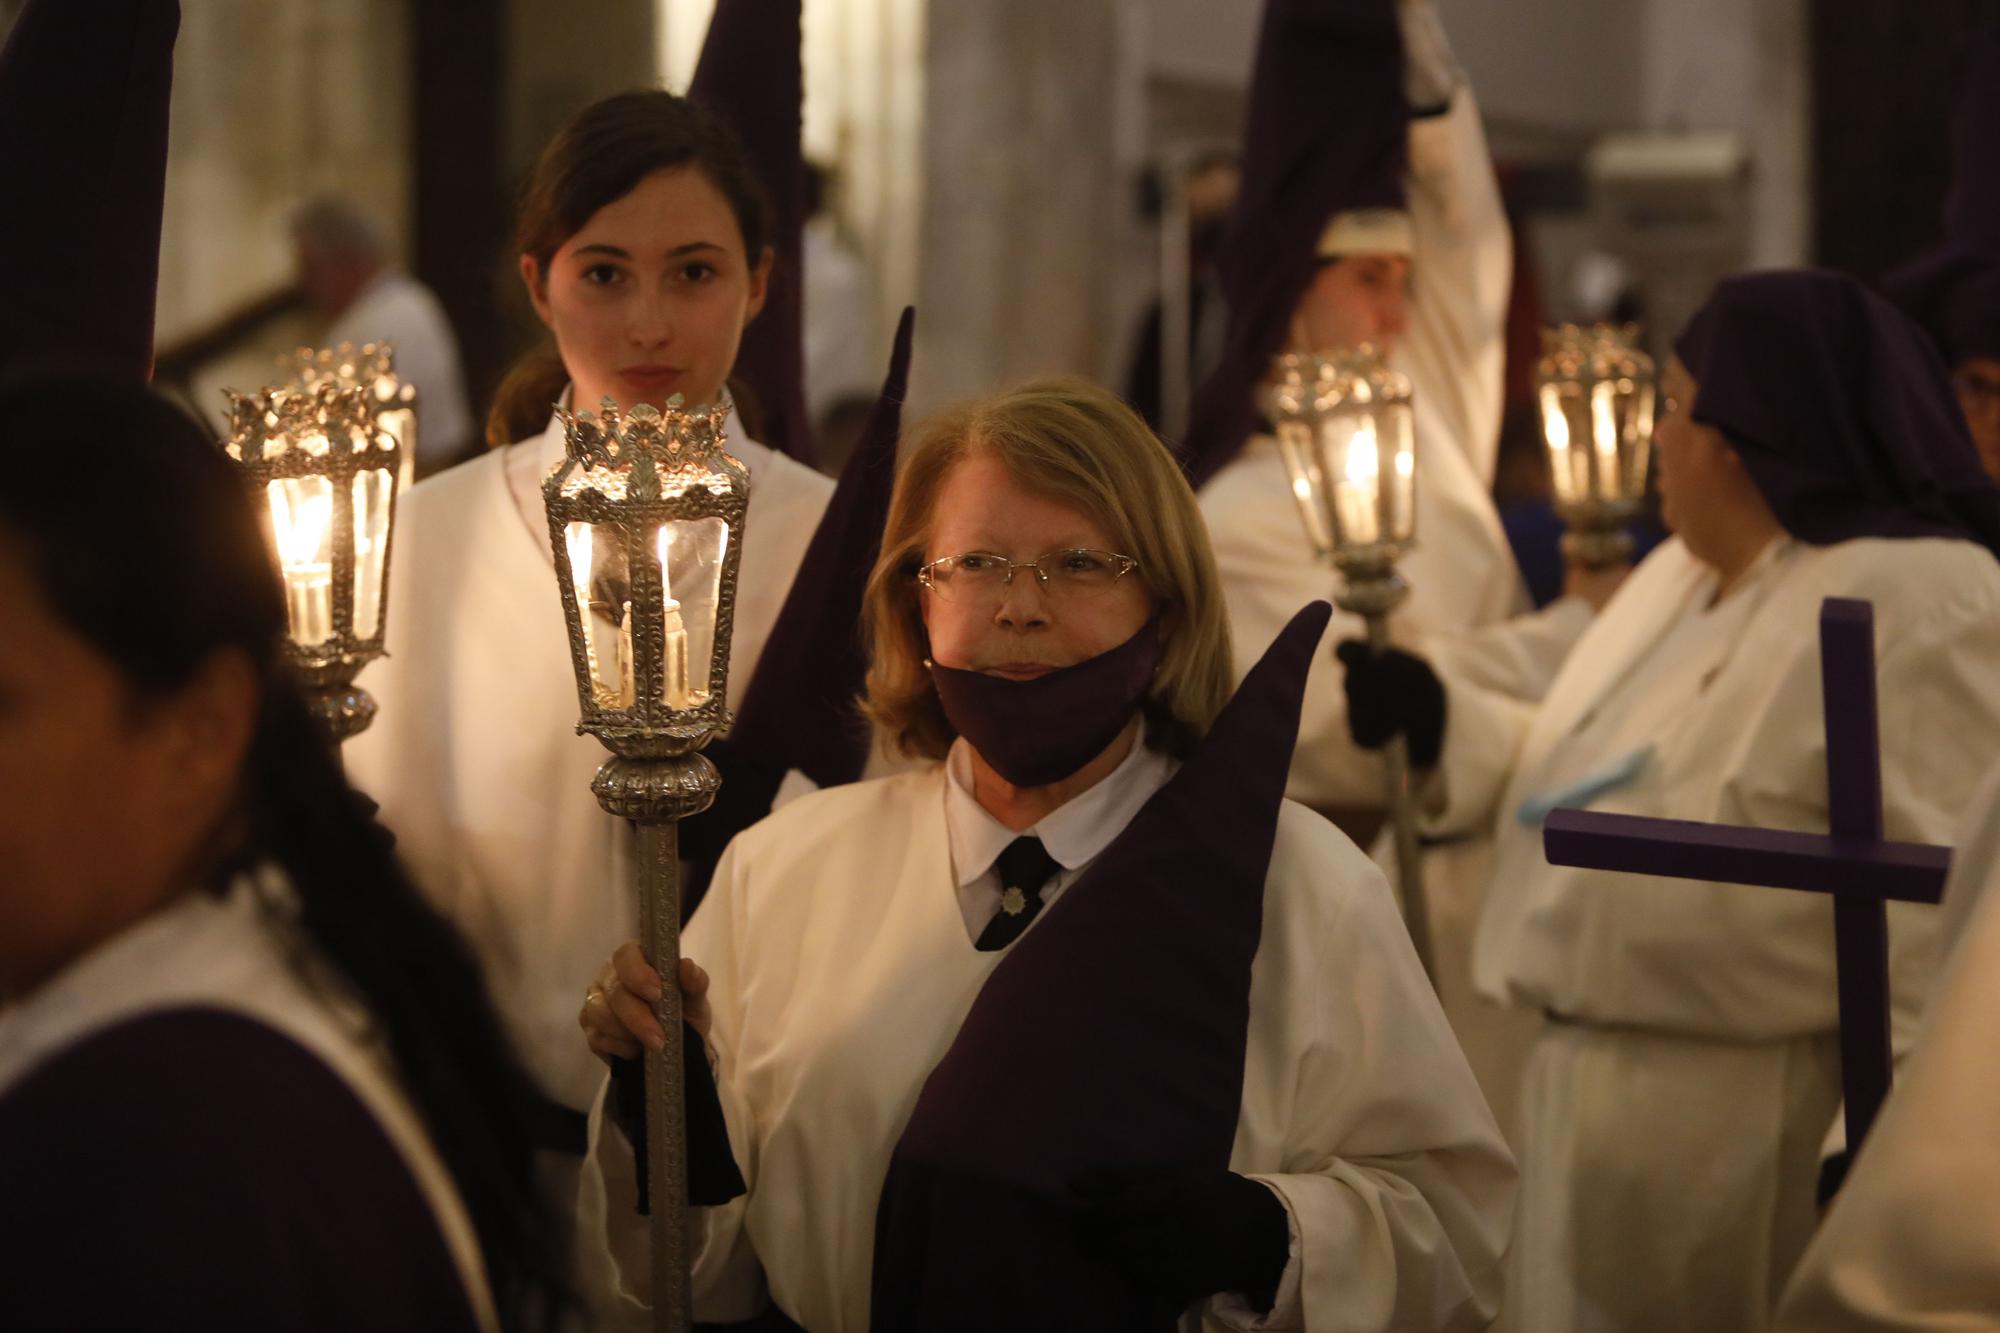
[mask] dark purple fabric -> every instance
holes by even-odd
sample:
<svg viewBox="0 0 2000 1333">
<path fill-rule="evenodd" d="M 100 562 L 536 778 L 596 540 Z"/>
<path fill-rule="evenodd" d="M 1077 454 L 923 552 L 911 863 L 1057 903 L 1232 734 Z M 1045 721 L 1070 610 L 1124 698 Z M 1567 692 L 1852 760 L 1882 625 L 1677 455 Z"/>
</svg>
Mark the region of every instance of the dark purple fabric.
<svg viewBox="0 0 2000 1333">
<path fill-rule="evenodd" d="M 803 94 L 800 0 L 717 0 L 688 96 L 730 126 L 743 145 L 771 203 L 769 238 L 776 255 L 765 305 L 743 334 L 734 372 L 752 391 L 763 416 L 763 442 L 809 464 L 813 458 L 810 421 L 805 407 L 802 294 L 803 288 L 803 235 L 806 182 L 801 139 Z"/>
<path fill-rule="evenodd" d="M 176 0 L 29 0 L 0 52 L 0 181 L 6 181 L 0 209 L 0 250 L 8 259 L 0 274 L 0 371 L 34 363 L 93 369 L 143 381 L 150 378 L 174 43 L 180 18 Z"/>
<path fill-rule="evenodd" d="M 1365 207 L 1402 208 L 1409 110 L 1403 84 L 1404 58 L 1395 0 L 1267 0 L 1254 67 L 1239 196 L 1216 264 L 1228 308 L 1228 330 L 1221 360 L 1193 397 L 1182 457 L 1195 486 L 1202 485 L 1234 457 L 1253 429 L 1253 392 L 1284 343 L 1295 308 L 1314 275 L 1318 238 L 1336 212 Z"/>
<path fill-rule="evenodd" d="M 1961 69 L 1952 126 L 1953 180 L 1945 203 L 1943 237 L 1939 248 L 1890 274 L 1884 281 L 1884 291 L 1932 334 L 1949 364 L 1955 365 L 1971 356 L 2000 357 L 2000 34 L 1986 33 L 1973 41 Z"/>
<path fill-rule="evenodd" d="M 1919 328 L 1885 300 L 1844 275 L 1810 270 L 1779 270 L 1724 278 L 1678 338 L 1674 349 L 1697 383 L 1692 416 L 1725 432 L 1783 528 L 1802 542 L 1825 545 L 1860 537 L 1952 536 L 1975 540 L 2000 555 L 2000 494 L 1984 472 L 1941 359 Z"/>
<path fill-rule="evenodd" d="M 1073 774 L 1105 750 L 1136 713 L 1157 671 L 1162 653 L 1157 614 L 1122 644 L 1096 656 L 1030 680 L 1015 680 L 932 663 L 931 679 L 947 719 L 1000 776 L 1016 786 L 1042 786 Z"/>
<path fill-rule="evenodd" d="M 338 1076 L 297 1043 L 254 1020 L 216 1009 L 186 1008 L 153 1012 L 89 1037 L 41 1065 L 0 1100 L 0 1323 L 10 1328 L 118 1332 L 137 1328 L 225 1333 L 277 1330 L 403 1330 L 439 1333 L 477 1328 L 464 1289 L 429 1204 L 373 1115 Z"/>
<path fill-rule="evenodd" d="M 683 918 L 690 917 L 706 893 L 715 865 L 731 838 L 768 814 L 784 774 L 795 767 L 823 788 L 858 780 L 867 762 L 871 733 L 857 706 L 868 665 L 859 630 L 865 586 L 880 548 L 893 486 L 912 346 L 914 308 L 906 308 L 899 322 L 887 375 L 766 641 L 729 735 L 706 749 L 724 780 L 712 809 L 682 824 L 681 851 L 691 864 L 682 886 Z"/>
<path fill-rule="evenodd" d="M 893 1157 L 878 1209 L 872 1295 L 875 1333 L 905 1330 L 1089 1330 L 1094 1333 L 1157 1328 L 1136 1292 L 1079 1244 L 1076 1176 L 1093 1167 L 1149 1164 L 1227 1169 L 1240 1109 L 1249 1017 L 1250 970 L 1261 936 L 1264 891 L 1307 672 L 1331 612 L 1326 603 L 1301 610 L 1245 680 L 1193 757 L 995 967 L 947 1053 L 929 1076 Z"/>
</svg>

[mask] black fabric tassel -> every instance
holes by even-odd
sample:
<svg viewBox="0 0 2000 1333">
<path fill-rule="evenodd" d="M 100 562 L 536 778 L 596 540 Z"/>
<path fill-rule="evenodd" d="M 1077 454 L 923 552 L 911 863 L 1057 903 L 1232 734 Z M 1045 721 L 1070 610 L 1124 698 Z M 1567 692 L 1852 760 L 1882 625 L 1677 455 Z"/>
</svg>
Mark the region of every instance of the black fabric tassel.
<svg viewBox="0 0 2000 1333">
<path fill-rule="evenodd" d="M 746 1193 L 748 1188 L 732 1155 L 720 1099 L 701 1036 L 684 1023 L 683 1050 L 688 1176 L 688 1205 L 699 1207 L 718 1206 Z M 613 1060 L 612 1095 L 607 1109 L 633 1149 L 637 1174 L 638 1214 L 650 1216 L 650 1190 L 645 1085 L 642 1059 Z"/>
</svg>

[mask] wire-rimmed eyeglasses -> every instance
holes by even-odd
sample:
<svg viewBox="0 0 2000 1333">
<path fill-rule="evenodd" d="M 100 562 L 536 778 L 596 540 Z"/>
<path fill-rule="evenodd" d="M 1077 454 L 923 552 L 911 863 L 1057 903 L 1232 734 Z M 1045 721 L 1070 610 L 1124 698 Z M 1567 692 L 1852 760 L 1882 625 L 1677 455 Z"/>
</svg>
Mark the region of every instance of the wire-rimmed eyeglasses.
<svg viewBox="0 0 2000 1333">
<path fill-rule="evenodd" d="M 1139 567 L 1137 560 L 1125 555 L 1097 549 L 1071 548 L 1046 553 L 1030 561 L 1015 562 L 993 553 L 976 551 L 941 558 L 918 567 L 916 574 L 919 584 L 947 600 L 998 599 L 1012 583 L 1016 570 L 1033 569 L 1041 591 L 1054 598 L 1085 598 L 1108 590 Z"/>
</svg>

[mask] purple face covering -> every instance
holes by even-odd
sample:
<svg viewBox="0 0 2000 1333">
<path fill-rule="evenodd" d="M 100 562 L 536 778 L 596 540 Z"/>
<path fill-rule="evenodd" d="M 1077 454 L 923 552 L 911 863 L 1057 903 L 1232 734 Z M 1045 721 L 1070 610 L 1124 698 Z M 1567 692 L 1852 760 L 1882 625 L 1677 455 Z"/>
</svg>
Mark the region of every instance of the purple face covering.
<svg viewBox="0 0 2000 1333">
<path fill-rule="evenodd" d="M 1157 614 L 1126 642 L 1104 653 L 1030 680 L 1014 680 L 934 663 L 929 668 L 946 717 L 1002 778 L 1018 787 L 1042 786 L 1071 775 L 1105 750 L 1132 717 L 1150 685 L 1163 651 Z"/>
</svg>

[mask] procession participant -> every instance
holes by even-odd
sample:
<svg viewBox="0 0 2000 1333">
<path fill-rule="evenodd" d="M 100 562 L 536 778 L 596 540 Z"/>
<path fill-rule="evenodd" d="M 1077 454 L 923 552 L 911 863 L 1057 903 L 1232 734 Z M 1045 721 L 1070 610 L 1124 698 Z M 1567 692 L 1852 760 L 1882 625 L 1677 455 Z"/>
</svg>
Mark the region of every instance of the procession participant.
<svg viewBox="0 0 2000 1333">
<path fill-rule="evenodd" d="M 1959 401 L 1988 473 L 2000 479 L 2000 181 L 1996 145 L 2000 145 L 2000 34 L 1986 33 L 1973 42 L 1961 74 L 1952 128 L 1955 173 L 1945 205 L 1944 239 L 1937 249 L 1888 275 L 1883 284 L 1887 294 L 1930 332 L 1952 373 Z"/>
<path fill-rule="evenodd" d="M 458 339 L 435 292 L 393 263 L 386 240 L 375 223 L 343 199 L 329 196 L 309 202 L 292 217 L 291 225 L 299 287 L 329 324 L 322 341 L 325 347 L 389 342 L 398 379 L 416 387 L 418 473 L 426 477 L 464 459 L 478 447 L 478 433 L 466 395 Z"/>
<path fill-rule="evenodd" d="M 1519 1148 L 1524 1172 L 1520 1232 L 1510 1264 L 1510 1312 L 1521 1328 L 1762 1329 L 1813 1228 L 1820 1145 L 1835 1121 L 1840 1088 L 1832 911 L 1824 898 L 1547 865 L 1538 820 L 1549 805 L 1808 832 L 1827 828 L 1824 724 L 1816 625 L 1824 597 L 1867 598 L 1876 613 L 1884 831 L 1890 839 L 1943 842 L 2000 737 L 2000 495 L 1981 469 L 1941 364 L 1916 325 L 1854 282 L 1826 272 L 1780 271 L 1725 279 L 1675 343 L 1655 438 L 1664 518 L 1676 536 L 1651 554 L 1572 653 L 1526 737 L 1500 800 L 1446 770 L 1447 820 L 1491 821 L 1498 831 L 1494 869 L 1475 947 L 1474 981 L 1493 998 L 1549 1015 L 1524 1072 Z M 1889 907 L 1896 1034 L 1906 1038 L 1927 979 L 1934 937 L 1923 908 Z"/>
<path fill-rule="evenodd" d="M 574 1039 L 574 987 L 633 926 L 636 910 L 622 865 L 630 835 L 590 797 L 590 778 L 606 756 L 596 739 L 576 734 L 577 689 L 558 605 L 541 481 L 564 454 L 564 431 L 550 411 L 560 397 L 585 410 L 610 397 L 623 406 L 712 403 L 723 392 L 745 325 L 761 309 L 771 262 L 762 197 L 731 137 L 707 112 L 665 91 L 615 95 L 586 108 L 548 146 L 527 189 L 517 232 L 522 280 L 556 347 L 517 366 L 495 402 L 488 438 L 517 441 L 419 485 L 400 501 L 387 611 L 390 653 L 360 677 L 381 706 L 374 726 L 346 744 L 350 774 L 377 801 L 419 883 L 474 942 L 517 1045 L 552 1104 L 545 1136 L 551 1148 L 581 1152 L 583 1115 L 602 1073 Z M 727 703 L 738 707 L 833 483 L 746 436 L 732 414 L 727 445 L 753 476 L 743 536 Z"/>
<path fill-rule="evenodd" d="M 176 0 L 112 0 L 89 7 L 55 0 L 28 0 L 16 17 L 0 55 L 0 176 L 16 183 L 0 206 L 0 242 L 17 260 L 0 273 L 0 371 L 38 363 L 86 367 L 142 382 L 151 374 L 174 45 L 180 19 Z M 35 183 L 61 183 L 59 201 Z"/>
<path fill-rule="evenodd" d="M 800 798 L 735 840 L 685 938 L 688 1015 L 709 1041 L 745 1198 L 697 1213 L 696 1315 L 744 1319 L 768 1299 L 813 1333 L 898 1327 L 1167 1327 L 1189 1306 L 1204 1328 L 1474 1328 L 1492 1318 L 1511 1199 L 1509 1158 L 1410 948 L 1380 874 L 1331 824 L 1280 797 L 1300 688 L 1326 612 L 1307 612 L 1225 712 L 1231 661 L 1215 572 L 1193 497 L 1173 458 L 1129 408 L 1081 381 L 1043 381 L 941 415 L 911 440 L 868 596 L 870 711 L 921 768 Z M 625 1135 L 598 1121 L 583 1199 L 640 1303 L 647 1267 Z M 589 995 L 582 1016 L 593 1049 L 624 1057 L 663 1040 L 644 1003 L 659 984 L 629 944 Z M 1079 1165 L 1111 1166 L 1067 1192 L 1060 1177 Z"/>
<path fill-rule="evenodd" d="M 1511 264 L 1509 233 L 1474 97 L 1455 63 L 1430 0 L 1268 0 L 1259 47 L 1238 209 L 1220 264 L 1233 315 L 1227 358 L 1197 398 L 1187 451 L 1217 555 L 1239 660 L 1253 660 L 1301 605 L 1332 593 L 1336 577 L 1310 546 L 1276 440 L 1255 424 L 1255 401 L 1279 351 L 1337 352 L 1372 343 L 1412 376 L 1417 450 L 1417 545 L 1400 564 L 1413 592 L 1390 620 L 1396 639 L 1421 650 L 1451 677 L 1457 748 L 1439 755 L 1442 698 L 1402 701 L 1398 658 L 1383 663 L 1352 649 L 1323 655 L 1308 689 L 1289 795 L 1334 817 L 1364 840 L 1381 822 L 1385 783 L 1378 748 L 1400 729 L 1408 734 L 1413 764 L 1505 769 L 1510 745 L 1569 648 L 1624 571 L 1570 572 L 1569 595 L 1534 615 L 1490 493 L 1501 411 L 1504 328 Z M 1491 847 L 1481 837 L 1425 855 L 1439 992 L 1482 1085 L 1506 1126 L 1532 1023 L 1476 998 L 1468 982 L 1470 942 Z M 1362 635 L 1359 615 L 1340 615 L 1336 636 Z"/>
<path fill-rule="evenodd" d="M 1897 1082 L 1852 1169 L 1787 1288 L 1776 1325 L 1789 1333 L 1856 1333 L 1963 1329 L 1991 1323 L 2000 1286 L 2000 1233 L 1987 1214 L 2000 1187 L 2000 1157 L 1991 1128 L 2000 1118 L 2000 1072 L 1992 1052 L 1992 1019 L 2000 1008 L 2000 898 L 1992 889 L 2000 870 L 2000 768 L 1983 781 L 1959 827 L 1939 924 L 1941 965 L 1913 1049 L 1898 1071 Z"/>
<path fill-rule="evenodd" d="M 0 390 L 0 791 L 0 1181 L 0 1281 L 9 1325 L 26 1328 L 515 1330 L 555 1327 L 561 1287 L 553 1220 L 534 1188 L 527 1114 L 533 1089 L 509 1049 L 465 942 L 420 898 L 352 790 L 289 677 L 284 596 L 239 477 L 199 426 L 140 386 L 100 379 L 41 379 Z M 78 458 L 118 484 L 75 485 Z"/>
</svg>

